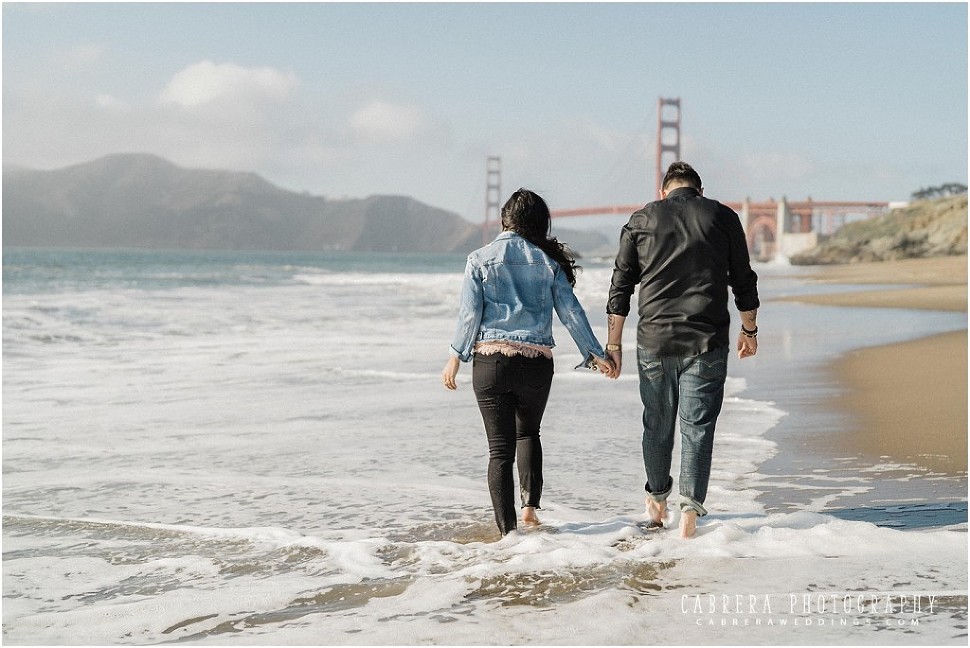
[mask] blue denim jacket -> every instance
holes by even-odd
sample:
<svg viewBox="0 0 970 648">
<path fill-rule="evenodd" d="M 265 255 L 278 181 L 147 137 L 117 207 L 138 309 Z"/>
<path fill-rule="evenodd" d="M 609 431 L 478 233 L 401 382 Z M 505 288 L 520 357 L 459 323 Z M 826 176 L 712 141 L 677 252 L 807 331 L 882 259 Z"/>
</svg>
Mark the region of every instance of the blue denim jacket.
<svg viewBox="0 0 970 648">
<path fill-rule="evenodd" d="M 461 293 L 457 328 L 450 352 L 464 362 L 471 360 L 476 341 L 509 340 L 551 347 L 555 346 L 552 334 L 552 314 L 553 308 L 584 356 L 584 366 L 591 366 L 593 356 L 603 359 L 605 355 L 590 326 L 586 314 L 560 266 L 539 248 L 514 232 L 502 232 L 493 242 L 473 252 L 468 256 Z"/>
</svg>

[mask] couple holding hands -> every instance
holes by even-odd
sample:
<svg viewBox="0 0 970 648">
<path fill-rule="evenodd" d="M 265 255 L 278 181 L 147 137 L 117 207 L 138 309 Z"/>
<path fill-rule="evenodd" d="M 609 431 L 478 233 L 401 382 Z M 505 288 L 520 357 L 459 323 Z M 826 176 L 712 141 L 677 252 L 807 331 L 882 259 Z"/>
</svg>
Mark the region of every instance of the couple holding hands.
<svg viewBox="0 0 970 648">
<path fill-rule="evenodd" d="M 573 292 L 578 268 L 568 248 L 551 236 L 550 210 L 539 195 L 524 189 L 516 190 L 502 208 L 502 231 L 493 242 L 469 254 L 462 284 L 457 329 L 442 376 L 444 386 L 454 391 L 460 363 L 473 361 L 472 382 L 490 447 L 487 480 L 498 527 L 503 536 L 517 528 L 512 465 L 517 461 L 523 523 L 536 524 L 543 482 L 540 426 L 553 379 L 552 311 L 556 312 L 585 358 L 582 364 L 614 379 L 621 374 L 623 358 L 622 333 L 634 289 L 638 289 L 637 363 L 643 412 L 642 452 L 646 475 L 646 514 L 655 525 L 663 524 L 674 478 L 670 475 L 676 420 L 680 421 L 682 450 L 679 480 L 681 538 L 694 536 L 697 517 L 707 514 L 704 504 L 710 474 L 715 427 L 723 399 L 730 340 L 729 288 L 742 321 L 735 345 L 740 359 L 757 353 L 757 277 L 750 264 L 746 238 L 738 215 L 723 204 L 703 197 L 701 178 L 686 162 L 674 162 L 665 173 L 660 199 L 636 211 L 622 230 L 607 303 L 608 337 L 605 351 L 593 333 L 584 310 Z"/>
</svg>

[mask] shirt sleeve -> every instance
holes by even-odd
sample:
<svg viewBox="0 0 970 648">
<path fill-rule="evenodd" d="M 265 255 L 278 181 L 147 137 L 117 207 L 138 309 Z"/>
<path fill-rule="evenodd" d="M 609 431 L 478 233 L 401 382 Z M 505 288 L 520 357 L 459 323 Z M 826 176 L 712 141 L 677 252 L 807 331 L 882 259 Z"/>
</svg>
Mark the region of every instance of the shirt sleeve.
<svg viewBox="0 0 970 648">
<path fill-rule="evenodd" d="M 466 264 L 459 301 L 459 311 L 455 334 L 449 352 L 464 362 L 468 362 L 472 359 L 474 345 L 477 338 L 483 314 L 484 302 L 484 296 L 481 271 L 469 258 Z"/>
<path fill-rule="evenodd" d="M 619 315 L 625 317 L 629 314 L 631 297 L 638 283 L 639 271 L 639 262 L 636 244 L 629 226 L 622 227 L 619 246 L 611 282 L 606 311 L 609 314 Z"/>
<path fill-rule="evenodd" d="M 729 220 L 730 224 L 729 237 L 730 252 L 729 261 L 729 283 L 732 289 L 736 308 L 741 312 L 753 310 L 760 306 L 757 284 L 758 277 L 751 267 L 746 237 L 738 215 L 731 208 L 726 208 L 730 213 Z"/>
</svg>

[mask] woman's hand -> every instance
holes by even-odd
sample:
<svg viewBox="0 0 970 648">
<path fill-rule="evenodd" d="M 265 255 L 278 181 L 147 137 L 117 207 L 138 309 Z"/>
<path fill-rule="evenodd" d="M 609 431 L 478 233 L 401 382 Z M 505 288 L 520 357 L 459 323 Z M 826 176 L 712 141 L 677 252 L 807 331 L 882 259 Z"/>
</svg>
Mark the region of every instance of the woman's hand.
<svg viewBox="0 0 970 648">
<path fill-rule="evenodd" d="M 594 356 L 594 360 L 600 372 L 607 377 L 615 379 L 618 377 L 619 373 L 613 362 L 609 358 L 605 359 L 601 359 Z"/>
<path fill-rule="evenodd" d="M 460 361 L 456 356 L 451 356 L 442 371 L 442 380 L 445 387 L 450 390 L 456 390 L 457 386 L 455 380 L 457 374 L 460 366 Z"/>
</svg>

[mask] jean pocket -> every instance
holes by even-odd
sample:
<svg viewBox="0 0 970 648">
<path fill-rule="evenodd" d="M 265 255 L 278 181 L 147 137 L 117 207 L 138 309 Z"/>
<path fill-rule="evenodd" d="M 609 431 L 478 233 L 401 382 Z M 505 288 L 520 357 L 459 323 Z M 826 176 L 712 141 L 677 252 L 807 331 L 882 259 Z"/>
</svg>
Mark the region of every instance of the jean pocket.
<svg viewBox="0 0 970 648">
<path fill-rule="evenodd" d="M 528 388 L 539 391 L 546 390 L 550 388 L 554 373 L 554 364 L 551 359 L 544 357 L 536 358 L 522 358 L 522 364 L 521 383 Z"/>
<path fill-rule="evenodd" d="M 495 391 L 498 387 L 500 370 L 499 363 L 501 358 L 501 354 L 490 355 L 486 356 L 476 354 L 473 359 L 472 378 L 473 390 L 477 392 L 490 392 Z"/>
<path fill-rule="evenodd" d="M 697 357 L 689 368 L 686 373 L 697 376 L 707 381 L 720 380 L 726 378 L 727 368 L 727 349 L 709 352 Z"/>
<path fill-rule="evenodd" d="M 642 357 L 638 359 L 640 375 L 644 378 L 651 381 L 657 380 L 663 376 L 664 370 L 662 362 L 659 358 L 653 357 Z"/>
</svg>

